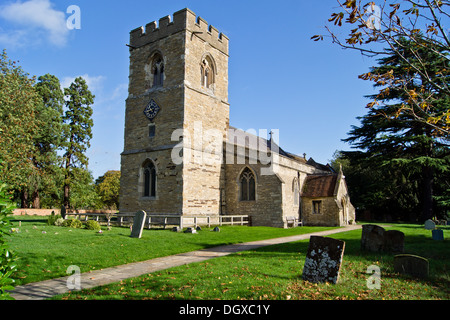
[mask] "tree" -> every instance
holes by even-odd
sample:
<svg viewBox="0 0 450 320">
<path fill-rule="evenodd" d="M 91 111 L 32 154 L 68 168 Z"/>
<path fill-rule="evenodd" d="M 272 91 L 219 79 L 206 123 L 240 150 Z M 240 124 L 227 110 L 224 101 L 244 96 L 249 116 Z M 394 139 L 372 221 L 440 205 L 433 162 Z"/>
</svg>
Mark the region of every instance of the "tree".
<svg viewBox="0 0 450 320">
<path fill-rule="evenodd" d="M 36 152 L 32 158 L 32 162 L 35 168 L 34 174 L 29 177 L 28 188 L 32 197 L 32 204 L 33 208 L 40 208 L 40 194 L 43 190 L 50 194 L 57 194 L 57 176 L 61 175 L 60 164 L 61 159 L 56 152 L 62 147 L 63 139 L 63 124 L 62 120 L 64 97 L 58 78 L 49 74 L 47 74 L 38 78 L 38 82 L 35 86 L 35 90 L 42 98 L 43 103 L 36 105 L 36 117 L 40 124 L 36 134 L 33 139 Z"/>
<path fill-rule="evenodd" d="M 120 171 L 111 170 L 106 172 L 103 176 L 99 177 L 96 182 L 96 188 L 97 192 L 101 198 L 102 202 L 110 209 L 119 209 L 119 200 L 120 178 Z"/>
<path fill-rule="evenodd" d="M 449 62 L 443 53 L 417 44 L 418 38 L 414 41 L 402 38 L 398 40 L 399 45 L 394 45 L 394 49 L 387 49 L 390 55 L 378 59 L 379 65 L 371 68 L 370 72 L 365 76 L 375 78 L 389 73 L 392 80 L 391 86 L 376 80 L 374 87 L 380 88 L 379 94 L 367 96 L 380 102 L 371 106 L 366 116 L 360 117 L 361 123 L 360 127 L 353 126 L 348 138 L 343 140 L 350 143 L 352 147 L 365 151 L 357 153 L 344 153 L 356 163 L 363 163 L 381 167 L 382 171 L 389 172 L 389 176 L 376 183 L 380 190 L 388 191 L 397 198 L 397 204 L 405 197 L 404 205 L 409 207 L 411 203 L 420 203 L 422 207 L 421 221 L 434 217 L 433 210 L 433 189 L 435 178 L 450 171 L 450 152 L 448 148 L 449 141 L 442 137 L 436 137 L 433 128 L 418 119 L 413 114 L 403 112 L 405 104 L 409 108 L 416 109 L 415 103 L 411 99 L 411 94 L 406 92 L 419 91 L 423 97 L 433 95 L 433 110 L 443 110 L 450 104 L 450 97 L 445 93 L 437 92 L 432 82 L 445 86 L 450 83 L 450 70 L 437 72 L 448 67 Z M 420 63 L 424 65 L 428 71 L 428 77 L 424 78 L 410 67 Z"/>
<path fill-rule="evenodd" d="M 410 103 L 406 103 L 394 113 L 385 115 L 394 118 L 401 113 L 420 122 L 429 127 L 431 132 L 434 136 L 448 138 L 450 131 L 450 106 L 437 106 L 439 96 L 450 95 L 450 89 L 446 80 L 448 76 L 448 66 L 440 71 L 430 70 L 427 57 L 419 53 L 424 50 L 444 60 L 449 60 L 450 40 L 444 22 L 448 21 L 450 4 L 450 0 L 406 0 L 401 3 L 386 0 L 378 7 L 375 2 L 348 0 L 342 3 L 337 1 L 342 11 L 333 13 L 329 21 L 340 27 L 347 26 L 351 28 L 343 40 L 329 26 L 325 26 L 333 42 L 346 49 L 356 50 L 367 56 L 389 56 L 393 51 L 419 77 L 433 88 L 424 94 L 419 88 L 413 89 L 408 89 L 409 85 L 405 79 L 393 79 L 389 70 L 375 78 L 368 76 L 362 78 L 392 87 L 402 88 Z M 407 52 L 415 58 L 411 59 L 403 54 L 405 48 L 400 39 L 408 39 L 413 45 L 409 45 Z M 370 108 L 378 104 L 380 96 L 375 96 L 373 101 L 367 105 Z M 323 35 L 316 35 L 311 38 L 316 41 L 325 39 Z"/>
<path fill-rule="evenodd" d="M 32 158 L 36 153 L 34 142 L 39 126 L 36 116 L 36 107 L 42 103 L 42 99 L 35 91 L 33 85 L 35 80 L 22 70 L 20 66 L 8 59 L 5 49 L 0 56 L 0 179 L 8 182 L 8 186 L 12 189 L 17 190 L 23 190 L 27 185 L 28 177 L 34 174 L 35 167 L 32 162 Z"/>
<path fill-rule="evenodd" d="M 81 77 L 77 77 L 69 88 L 64 89 L 64 93 L 66 97 L 66 111 L 62 119 L 66 125 L 65 130 L 65 141 L 64 146 L 65 152 L 63 157 L 65 174 L 63 192 L 63 205 L 68 209 L 70 205 L 70 187 L 74 177 L 74 168 L 86 168 L 88 164 L 88 159 L 85 153 L 90 146 L 90 141 L 92 134 L 93 121 L 91 117 L 93 113 L 91 106 L 94 102 L 94 96 L 89 90 L 85 80 Z"/>
</svg>

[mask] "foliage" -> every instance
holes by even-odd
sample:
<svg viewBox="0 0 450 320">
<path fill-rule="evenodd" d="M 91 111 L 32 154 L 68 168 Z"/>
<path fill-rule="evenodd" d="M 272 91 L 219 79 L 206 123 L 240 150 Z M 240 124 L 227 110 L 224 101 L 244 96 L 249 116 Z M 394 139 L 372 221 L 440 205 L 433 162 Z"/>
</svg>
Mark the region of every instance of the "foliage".
<svg viewBox="0 0 450 320">
<path fill-rule="evenodd" d="M 86 168 L 88 164 L 88 159 L 85 154 L 86 150 L 90 147 L 90 140 L 92 137 L 92 132 L 93 122 L 92 117 L 93 111 L 91 106 L 94 102 L 94 96 L 89 90 L 85 80 L 81 77 L 77 77 L 69 87 L 64 90 L 64 93 L 67 98 L 66 103 L 66 111 L 62 119 L 66 125 L 65 129 L 64 158 L 65 179 L 64 182 L 64 207 L 69 208 L 70 192 L 70 187 L 73 182 L 74 174 L 74 168 Z"/>
<path fill-rule="evenodd" d="M 119 200 L 120 178 L 120 171 L 110 170 L 96 180 L 96 190 L 102 201 L 109 209 L 119 209 Z"/>
<path fill-rule="evenodd" d="M 66 219 L 63 224 L 64 227 L 75 228 L 82 228 L 83 225 L 81 221 L 77 219 L 73 218 L 68 218 L 70 219 Z"/>
<path fill-rule="evenodd" d="M 47 221 L 48 226 L 49 225 L 55 225 L 55 223 L 58 219 L 62 218 L 60 214 L 56 215 L 55 214 L 53 210 L 51 214 L 48 218 Z"/>
<path fill-rule="evenodd" d="M 39 125 L 37 118 L 35 106 L 41 104 L 42 100 L 33 87 L 34 79 L 28 77 L 29 75 L 7 57 L 5 49 L 0 56 L 0 161 L 2 164 L 0 167 L 0 179 L 8 182 L 8 186 L 12 189 L 19 190 L 26 186 L 29 176 L 34 174 L 35 167 L 33 166 L 32 159 L 36 152 L 34 144 L 34 137 L 36 136 Z"/>
<path fill-rule="evenodd" d="M 448 67 L 437 70 L 430 69 L 430 58 L 419 53 L 424 50 L 438 56 L 440 60 L 449 61 L 450 39 L 447 33 L 448 27 L 444 23 L 449 21 L 450 0 L 426 0 L 419 2 L 412 0 L 406 0 L 400 3 L 393 1 L 386 1 L 377 4 L 372 1 L 347 0 L 343 3 L 338 1 L 341 11 L 333 13 L 328 21 L 341 28 L 345 26 L 350 28 L 346 37 L 342 39 L 328 25 L 326 28 L 333 42 L 346 49 L 359 50 L 363 55 L 374 56 L 390 56 L 393 50 L 419 79 L 427 83 L 433 89 L 422 92 L 421 87 L 413 88 L 408 88 L 408 82 L 402 81 L 392 81 L 390 70 L 374 79 L 366 74 L 364 79 L 386 84 L 388 89 L 402 89 L 404 95 L 408 97 L 409 103 L 404 105 L 394 113 L 386 114 L 387 118 L 394 119 L 401 114 L 420 122 L 429 128 L 434 137 L 447 137 L 450 133 L 450 109 L 449 104 L 442 106 L 439 102 L 441 96 L 450 96 L 450 89 L 448 82 L 449 71 Z M 368 106 L 370 108 L 378 103 L 378 98 L 385 94 L 381 91 Z M 401 43 L 401 39 L 407 39 L 415 45 L 405 47 Z M 411 54 L 416 57 L 411 61 L 405 54 L 404 48 L 408 49 L 407 54 Z M 311 38 L 316 41 L 323 40 L 324 36 L 316 35 Z"/>
<path fill-rule="evenodd" d="M 8 215 L 11 215 L 13 210 L 15 207 L 7 195 L 6 185 L 0 183 L 0 300 L 11 299 L 10 294 L 5 290 L 12 290 L 14 281 L 12 276 L 16 268 L 15 261 L 16 259 L 12 251 L 10 251 L 8 242 L 6 241 L 5 237 L 10 235 L 9 231 L 12 225 L 9 219 Z"/>
<path fill-rule="evenodd" d="M 93 176 L 87 169 L 81 168 L 73 168 L 72 171 L 73 176 L 71 181 L 70 204 L 71 208 L 78 209 L 98 209 L 102 208 L 101 198 L 96 192 L 96 188 L 94 182 Z"/>
<path fill-rule="evenodd" d="M 34 87 L 36 92 L 42 97 L 42 103 L 36 105 L 36 119 L 41 123 L 34 138 L 34 144 L 36 151 L 32 159 L 33 164 L 36 169 L 34 174 L 29 177 L 27 191 L 31 195 L 33 208 L 40 208 L 40 194 L 44 191 L 48 195 L 54 198 L 58 196 L 58 183 L 61 179 L 62 170 L 60 169 L 61 159 L 57 152 L 61 148 L 63 140 L 63 124 L 62 120 L 63 108 L 63 95 L 58 78 L 49 74 L 47 74 L 38 78 L 38 81 Z"/>
<path fill-rule="evenodd" d="M 61 217 L 60 217 L 56 219 L 53 224 L 56 226 L 63 226 L 64 224 L 65 219 Z"/>
<path fill-rule="evenodd" d="M 448 61 L 441 54 L 425 47 L 414 50 L 416 42 L 405 39 L 399 39 L 399 43 L 392 50 L 388 49 L 389 55 L 378 60 L 379 65 L 372 68 L 365 76 L 378 79 L 387 73 L 394 84 L 400 83 L 400 86 L 392 84 L 388 86 L 381 80 L 376 80 L 375 87 L 380 88 L 380 93 L 368 97 L 377 100 L 377 104 L 372 105 L 366 115 L 358 118 L 362 122 L 359 127 L 353 126 L 348 138 L 342 140 L 350 143 L 352 147 L 363 151 L 342 152 L 360 172 L 354 172 L 361 175 L 360 182 L 365 192 L 358 191 L 360 195 L 371 195 L 372 201 L 368 201 L 365 206 L 370 205 L 392 212 L 399 211 L 410 212 L 409 220 L 418 215 L 413 212 L 422 211 L 421 220 L 425 220 L 435 216 L 433 202 L 433 186 L 450 173 L 450 163 L 449 140 L 445 138 L 437 138 L 433 133 L 433 129 L 409 113 L 402 112 L 405 105 L 415 108 L 409 94 L 405 94 L 404 85 L 408 91 L 420 90 L 424 96 L 434 94 L 434 109 L 446 108 L 450 102 L 450 97 L 444 94 L 437 93 L 427 79 L 420 78 L 411 66 L 426 61 L 429 79 L 444 85 L 450 84 L 450 76 L 444 79 L 441 75 L 437 75 L 438 71 L 449 67 Z M 357 181 L 349 178 L 350 189 L 356 186 L 351 184 Z M 389 176 L 385 176 L 383 172 L 390 172 Z M 409 59 L 407 64 L 402 58 Z"/>
<path fill-rule="evenodd" d="M 87 220 L 85 224 L 85 228 L 89 230 L 99 230 L 101 229 L 100 225 L 97 221 L 93 220 Z"/>
</svg>

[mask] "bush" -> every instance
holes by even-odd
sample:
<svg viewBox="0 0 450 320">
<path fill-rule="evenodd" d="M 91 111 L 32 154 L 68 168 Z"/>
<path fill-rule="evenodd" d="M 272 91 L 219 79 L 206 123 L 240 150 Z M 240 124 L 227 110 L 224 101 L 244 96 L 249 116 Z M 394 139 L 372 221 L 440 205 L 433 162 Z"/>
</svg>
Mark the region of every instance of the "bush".
<svg viewBox="0 0 450 320">
<path fill-rule="evenodd" d="M 63 226 L 65 227 L 76 228 L 82 228 L 82 226 L 83 226 L 81 221 L 77 219 L 73 218 L 69 218 L 63 222 Z"/>
<path fill-rule="evenodd" d="M 56 220 L 60 218 L 62 218 L 60 214 L 56 215 L 55 214 L 53 210 L 51 214 L 48 218 L 47 223 L 49 225 L 55 225 Z"/>
<path fill-rule="evenodd" d="M 86 229 L 91 230 L 99 230 L 101 229 L 100 225 L 97 221 L 93 220 L 88 220 L 85 224 Z"/>
<path fill-rule="evenodd" d="M 63 226 L 65 219 L 64 220 L 61 216 L 60 218 L 57 218 L 54 223 L 55 226 Z"/>
<path fill-rule="evenodd" d="M 8 249 L 8 244 L 4 238 L 6 236 L 10 234 L 9 232 L 11 225 L 8 215 L 12 214 L 12 210 L 13 210 L 15 206 L 10 200 L 6 192 L 6 185 L 0 183 L 0 300 L 13 299 L 6 290 L 10 290 L 14 289 L 12 285 L 14 281 L 11 277 L 16 268 L 15 263 L 15 258 L 12 252 Z"/>
</svg>

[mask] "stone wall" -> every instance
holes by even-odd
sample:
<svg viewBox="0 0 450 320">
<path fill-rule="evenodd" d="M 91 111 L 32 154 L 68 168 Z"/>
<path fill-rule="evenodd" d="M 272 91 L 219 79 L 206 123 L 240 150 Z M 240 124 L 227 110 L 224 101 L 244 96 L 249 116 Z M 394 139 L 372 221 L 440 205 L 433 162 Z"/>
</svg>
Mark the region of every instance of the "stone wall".
<svg viewBox="0 0 450 320">
<path fill-rule="evenodd" d="M 330 197 L 310 198 L 302 197 L 302 217 L 304 225 L 313 226 L 340 226 L 339 217 L 339 209 L 335 200 L 334 197 Z M 313 213 L 313 201 L 321 201 L 320 209 L 320 213 Z"/>
</svg>

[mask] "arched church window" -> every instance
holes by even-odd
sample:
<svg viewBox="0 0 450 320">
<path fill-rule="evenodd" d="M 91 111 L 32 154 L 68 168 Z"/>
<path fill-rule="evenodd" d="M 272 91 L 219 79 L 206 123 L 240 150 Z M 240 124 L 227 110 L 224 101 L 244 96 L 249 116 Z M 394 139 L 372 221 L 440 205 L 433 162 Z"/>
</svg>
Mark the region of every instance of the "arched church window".
<svg viewBox="0 0 450 320">
<path fill-rule="evenodd" d="M 162 57 L 158 54 L 153 60 L 152 66 L 153 82 L 153 87 L 163 86 L 164 76 L 164 65 Z"/>
<path fill-rule="evenodd" d="M 143 171 L 144 179 L 144 191 L 143 196 L 146 197 L 155 197 L 156 195 L 156 169 L 154 164 L 152 161 L 148 161 L 144 167 Z"/>
<path fill-rule="evenodd" d="M 203 87 L 210 88 L 214 83 L 214 75 L 215 73 L 214 64 L 210 56 L 209 55 L 202 59 L 201 66 L 201 84 Z"/>
<path fill-rule="evenodd" d="M 251 201 L 255 200 L 256 190 L 256 186 L 254 173 L 247 167 L 242 172 L 240 176 L 240 200 L 243 201 Z"/>
</svg>

